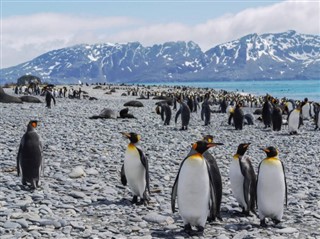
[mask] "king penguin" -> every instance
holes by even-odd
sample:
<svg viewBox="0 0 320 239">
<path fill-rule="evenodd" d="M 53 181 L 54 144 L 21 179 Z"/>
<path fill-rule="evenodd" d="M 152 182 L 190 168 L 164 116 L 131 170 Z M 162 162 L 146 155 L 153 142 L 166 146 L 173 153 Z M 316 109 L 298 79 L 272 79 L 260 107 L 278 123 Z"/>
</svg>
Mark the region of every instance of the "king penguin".
<svg viewBox="0 0 320 239">
<path fill-rule="evenodd" d="M 258 210 L 260 221 L 260 226 L 266 227 L 267 225 L 265 219 L 268 217 L 272 219 L 276 225 L 281 221 L 283 215 L 284 205 L 284 201 L 287 206 L 287 189 L 285 173 L 284 167 L 283 163 L 279 160 L 278 155 L 278 150 L 271 146 L 262 150 L 267 154 L 267 158 L 263 159 L 259 165 L 258 171 L 257 188 L 257 202 Z"/>
<path fill-rule="evenodd" d="M 245 156 L 244 155 L 247 150 L 250 143 L 244 143 L 239 145 L 236 153 L 233 157 L 233 159 L 230 165 L 229 174 L 232 192 L 234 196 L 238 202 L 243 211 L 241 212 L 248 216 L 250 215 L 250 211 L 255 214 L 256 194 L 256 175 L 253 168 L 250 158 Z"/>
<path fill-rule="evenodd" d="M 242 104 L 240 103 L 238 103 L 235 108 L 233 115 L 234 125 L 236 130 L 242 130 L 244 122 L 244 114 L 242 108 L 241 110 Z"/>
<path fill-rule="evenodd" d="M 280 107 L 275 106 L 272 111 L 272 123 L 273 131 L 279 131 L 281 130 L 282 122 L 282 113 Z"/>
<path fill-rule="evenodd" d="M 301 109 L 300 108 L 296 108 L 289 113 L 287 121 L 288 121 L 288 127 L 290 135 L 299 133 L 298 132 L 298 130 L 302 124 L 303 121 L 301 113 Z"/>
<path fill-rule="evenodd" d="M 21 171 L 22 177 L 22 184 L 27 186 L 27 183 L 30 183 L 33 189 L 39 187 L 40 171 L 44 172 L 43 171 L 42 147 L 42 144 L 39 136 L 35 130 L 39 121 L 33 120 L 28 123 L 26 132 L 23 136 L 21 140 L 18 152 L 17 159 L 17 173 L 19 177 Z"/>
<path fill-rule="evenodd" d="M 192 225 L 197 228 L 199 233 L 203 233 L 208 215 L 212 218 L 215 218 L 216 206 L 214 184 L 210 171 L 210 167 L 202 154 L 209 148 L 220 144 L 218 143 L 209 143 L 205 141 L 198 141 L 192 145 L 194 153 L 186 157 L 181 164 L 172 189 L 171 198 L 171 207 L 174 214 L 175 210 L 175 200 L 177 196 L 179 212 L 184 224 L 184 228 L 187 233 L 192 233 Z"/>
<path fill-rule="evenodd" d="M 180 103 L 180 107 L 178 111 L 176 113 L 175 119 L 175 123 L 177 123 L 177 120 L 180 114 L 181 114 L 181 118 L 182 126 L 180 130 L 187 130 L 189 124 L 191 111 L 189 107 L 186 103 L 181 100 L 183 99 L 177 99 L 178 103 Z"/>
<path fill-rule="evenodd" d="M 148 161 L 141 150 L 135 145 L 140 141 L 141 136 L 135 133 L 125 133 L 121 133 L 128 138 L 130 142 L 125 152 L 125 156 L 124 163 L 121 170 L 121 181 L 123 185 L 129 184 L 128 185 L 134 195 L 133 198 L 132 203 L 138 204 L 138 196 L 141 199 L 139 204 L 148 203 L 149 200 L 148 191 L 150 195 L 149 180 L 149 170 Z"/>
<path fill-rule="evenodd" d="M 213 182 L 214 186 L 215 194 L 216 209 L 215 214 L 218 219 L 222 221 L 222 218 L 220 212 L 221 208 L 222 194 L 222 179 L 220 171 L 217 163 L 216 160 L 211 153 L 208 150 L 203 153 L 203 156 L 207 161 Z M 211 135 L 205 135 L 202 140 L 207 142 L 208 143 L 213 143 L 213 136 Z M 196 151 L 192 148 L 189 153 L 187 157 L 192 155 L 196 153 Z M 215 218 L 210 218 L 210 216 L 209 215 L 208 220 L 208 221 L 215 220 Z M 217 145 L 224 145 L 221 143 L 217 143 Z"/>
</svg>

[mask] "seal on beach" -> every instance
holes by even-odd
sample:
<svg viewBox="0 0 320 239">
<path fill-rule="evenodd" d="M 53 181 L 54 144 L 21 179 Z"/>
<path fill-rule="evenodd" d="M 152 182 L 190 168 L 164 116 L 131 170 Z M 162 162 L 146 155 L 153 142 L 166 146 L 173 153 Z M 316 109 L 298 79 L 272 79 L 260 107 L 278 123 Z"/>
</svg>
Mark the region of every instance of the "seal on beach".
<svg viewBox="0 0 320 239">
<path fill-rule="evenodd" d="M 0 87 L 0 103 L 23 103 L 21 99 L 17 97 L 16 97 L 6 94 L 2 87 Z"/>
<path fill-rule="evenodd" d="M 177 123 L 177 120 L 180 114 L 181 114 L 181 116 L 182 126 L 180 130 L 187 130 L 188 128 L 189 123 L 190 119 L 190 110 L 187 104 L 180 99 L 178 99 L 177 102 L 180 103 L 180 107 L 178 111 L 176 113 L 175 119 L 175 123 Z"/>
<path fill-rule="evenodd" d="M 272 146 L 261 150 L 263 150 L 268 156 L 260 162 L 258 170 L 257 189 L 257 205 L 259 214 L 260 222 L 260 226 L 267 226 L 265 219 L 267 217 L 271 218 L 276 225 L 281 221 L 283 214 L 284 206 L 284 202 L 287 206 L 287 188 L 285 172 L 283 163 L 279 160 L 278 155 L 278 150 Z"/>
<path fill-rule="evenodd" d="M 17 173 L 19 177 L 21 171 L 22 177 L 22 184 L 27 186 L 27 183 L 30 183 L 33 189 L 39 187 L 40 171 L 43 170 L 42 149 L 42 144 L 39 136 L 35 130 L 39 122 L 34 120 L 28 123 L 27 130 L 21 139 L 17 157 Z"/>
<path fill-rule="evenodd" d="M 210 218 L 215 218 L 216 208 L 214 183 L 211 176 L 210 167 L 203 155 L 204 152 L 211 147 L 217 145 L 217 143 L 209 143 L 205 141 L 198 141 L 191 146 L 195 152 L 188 156 L 181 162 L 179 170 L 172 189 L 171 198 L 171 204 L 172 212 L 175 213 L 175 201 L 177 196 L 179 212 L 184 224 L 184 228 L 187 233 L 192 233 L 192 226 L 196 227 L 199 233 L 203 233 L 208 214 Z"/>
<path fill-rule="evenodd" d="M 27 96 L 23 96 L 19 97 L 23 102 L 32 103 L 42 103 L 42 101 L 38 98 L 34 96 L 29 96 L 29 95 Z"/>
<path fill-rule="evenodd" d="M 99 115 L 94 115 L 90 117 L 88 118 L 90 119 L 115 119 L 117 118 L 117 114 L 116 111 L 113 110 L 109 108 L 104 108 L 100 113 Z"/>
<path fill-rule="evenodd" d="M 129 109 L 130 108 L 125 107 L 127 108 L 125 108 L 121 110 L 120 111 L 119 113 L 120 117 L 118 118 L 135 118 L 133 115 L 133 114 L 128 113 Z"/>
<path fill-rule="evenodd" d="M 289 113 L 287 120 L 288 122 L 288 126 L 290 135 L 297 134 L 298 132 L 298 130 L 302 124 L 303 120 L 302 121 L 301 109 L 299 108 L 297 108 L 293 110 Z"/>
<path fill-rule="evenodd" d="M 139 107 L 143 107 L 144 106 L 140 101 L 132 100 L 133 101 L 129 101 L 124 104 L 124 106 Z"/>
<path fill-rule="evenodd" d="M 250 143 L 243 143 L 238 146 L 236 154 L 233 157 L 229 170 L 229 174 L 232 192 L 237 201 L 242 209 L 242 213 L 248 216 L 251 212 L 255 213 L 256 193 L 256 175 L 253 168 L 250 158 L 245 156 L 244 155 L 247 150 Z"/>
<path fill-rule="evenodd" d="M 125 152 L 125 156 L 123 169 L 121 175 L 121 180 L 124 185 L 128 184 L 129 187 L 134 195 L 133 198 L 132 203 L 138 204 L 147 204 L 149 200 L 148 191 L 150 195 L 149 178 L 149 170 L 148 161 L 141 149 L 135 146 L 140 141 L 141 136 L 135 133 L 126 133 L 122 132 L 122 134 L 130 140 L 130 142 Z M 140 197 L 140 202 L 138 203 L 138 197 Z"/>
</svg>

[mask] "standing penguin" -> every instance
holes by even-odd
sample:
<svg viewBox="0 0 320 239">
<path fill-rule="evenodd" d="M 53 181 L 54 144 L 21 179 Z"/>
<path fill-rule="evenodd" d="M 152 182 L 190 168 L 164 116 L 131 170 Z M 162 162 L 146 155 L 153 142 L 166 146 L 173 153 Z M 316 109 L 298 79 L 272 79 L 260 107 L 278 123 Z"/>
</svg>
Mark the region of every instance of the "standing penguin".
<svg viewBox="0 0 320 239">
<path fill-rule="evenodd" d="M 244 122 L 244 114 L 242 109 L 241 108 L 242 104 L 240 103 L 238 103 L 235 108 L 233 115 L 233 119 L 235 128 L 237 130 L 242 130 Z"/>
<path fill-rule="evenodd" d="M 298 130 L 302 124 L 303 120 L 301 115 L 301 111 L 300 108 L 297 108 L 293 110 L 289 113 L 287 120 L 288 122 L 288 126 L 290 135 L 299 133 L 298 132 Z"/>
<path fill-rule="evenodd" d="M 234 158 L 231 163 L 229 173 L 230 180 L 232 192 L 234 196 L 240 205 L 243 211 L 242 211 L 245 215 L 249 215 L 251 210 L 251 212 L 255 213 L 256 193 L 256 175 L 250 159 L 249 157 L 244 157 L 244 155 L 247 150 L 250 143 L 239 144 L 236 154 L 232 157 Z"/>
<path fill-rule="evenodd" d="M 52 93 L 52 91 L 49 87 L 49 89 L 47 89 L 45 96 L 46 106 L 47 108 L 51 108 L 51 100 L 53 100 L 54 104 L 55 105 L 56 105 L 56 101 Z"/>
<path fill-rule="evenodd" d="M 172 112 L 170 106 L 166 103 L 162 103 L 160 104 L 161 110 L 160 108 L 161 119 L 164 121 L 164 125 L 169 125 L 170 123 Z"/>
<path fill-rule="evenodd" d="M 308 120 L 310 117 L 310 104 L 308 100 L 308 98 L 305 98 L 301 105 L 301 108 L 303 120 Z"/>
<path fill-rule="evenodd" d="M 272 106 L 270 102 L 269 103 L 269 98 L 270 97 L 266 96 L 265 102 L 264 102 L 262 110 L 262 119 L 265 126 L 265 128 L 270 127 L 271 127 L 271 123 L 272 119 L 271 115 L 272 113 Z"/>
<path fill-rule="evenodd" d="M 213 180 L 210 171 L 210 167 L 202 154 L 208 149 L 216 145 L 221 145 L 218 143 L 209 143 L 205 141 L 197 141 L 192 147 L 195 153 L 185 158 L 180 165 L 180 168 L 173 186 L 171 196 L 171 203 L 172 211 L 175 212 L 175 200 L 178 196 L 178 202 L 179 212 L 182 218 L 184 224 L 184 228 L 187 233 L 192 233 L 192 226 L 196 226 L 199 233 L 203 233 L 208 214 L 211 218 L 215 218 L 215 209 L 216 205 L 215 198 L 215 192 Z"/>
<path fill-rule="evenodd" d="M 128 138 L 130 142 L 126 150 L 125 155 L 124 164 L 121 170 L 121 181 L 123 185 L 127 184 L 133 193 L 134 194 L 132 202 L 138 204 L 138 198 L 139 196 L 141 200 L 139 204 L 148 203 L 149 199 L 147 192 L 150 194 L 149 181 L 149 170 L 148 161 L 141 150 L 136 145 L 142 136 L 135 133 L 121 133 Z"/>
<path fill-rule="evenodd" d="M 283 215 L 284 205 L 284 201 L 287 206 L 287 189 L 285 173 L 284 167 L 283 163 L 279 160 L 278 155 L 277 149 L 271 146 L 262 150 L 267 153 L 267 158 L 263 159 L 259 166 L 258 170 L 257 189 L 257 203 L 260 221 L 260 226 L 267 226 L 265 219 L 267 217 L 271 218 L 277 225 L 281 220 Z"/>
<path fill-rule="evenodd" d="M 316 104 L 314 106 L 315 108 L 314 112 L 315 110 L 315 115 L 314 119 L 316 127 L 315 126 L 315 130 L 319 129 L 320 127 L 320 105 Z"/>
<path fill-rule="evenodd" d="M 220 220 L 222 220 L 222 218 L 220 214 L 222 197 L 222 179 L 220 171 L 218 166 L 216 160 L 211 153 L 208 150 L 203 153 L 203 156 L 207 161 L 213 182 L 215 191 L 215 200 L 216 204 L 215 213 L 216 217 Z M 205 135 L 202 140 L 207 142 L 208 143 L 213 143 L 213 136 L 211 135 Z M 187 157 L 192 155 L 196 153 L 196 151 L 192 148 Z M 215 218 L 210 218 L 209 216 L 208 221 L 215 220 Z M 217 145 L 223 145 L 222 143 L 218 143 Z"/>
<path fill-rule="evenodd" d="M 275 106 L 272 111 L 272 121 L 273 131 L 279 131 L 281 130 L 282 122 L 282 113 L 280 108 L 276 106 Z"/>
<path fill-rule="evenodd" d="M 178 103 L 180 103 L 180 107 L 176 114 L 175 119 L 175 123 L 177 123 L 177 120 L 180 114 L 181 114 L 181 116 L 182 126 L 180 130 L 187 130 L 188 128 L 189 123 L 190 119 L 190 110 L 188 105 L 180 99 L 177 99 Z"/>
<path fill-rule="evenodd" d="M 34 120 L 28 123 L 27 130 L 23 136 L 21 140 L 18 152 L 17 159 L 17 173 L 19 177 L 21 171 L 22 177 L 22 184 L 27 186 L 27 183 L 30 183 L 33 189 L 39 187 L 40 173 L 41 169 L 43 173 L 42 147 L 42 144 L 39 136 L 35 130 L 38 124 L 38 121 Z"/>
<path fill-rule="evenodd" d="M 201 113 L 201 120 L 204 120 L 205 121 L 205 125 L 206 127 L 209 123 L 210 124 L 211 115 L 211 111 L 207 97 L 202 104 Z"/>
</svg>

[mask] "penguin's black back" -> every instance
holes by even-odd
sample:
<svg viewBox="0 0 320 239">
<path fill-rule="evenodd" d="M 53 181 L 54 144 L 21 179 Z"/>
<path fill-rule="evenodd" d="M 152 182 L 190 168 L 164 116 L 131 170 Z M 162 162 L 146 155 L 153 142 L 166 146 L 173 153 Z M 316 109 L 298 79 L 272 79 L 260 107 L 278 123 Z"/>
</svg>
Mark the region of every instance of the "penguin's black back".
<svg viewBox="0 0 320 239">
<path fill-rule="evenodd" d="M 244 115 L 243 111 L 240 107 L 236 107 L 233 114 L 233 118 L 236 131 L 237 129 L 242 130 L 243 125 L 244 121 Z"/>
</svg>

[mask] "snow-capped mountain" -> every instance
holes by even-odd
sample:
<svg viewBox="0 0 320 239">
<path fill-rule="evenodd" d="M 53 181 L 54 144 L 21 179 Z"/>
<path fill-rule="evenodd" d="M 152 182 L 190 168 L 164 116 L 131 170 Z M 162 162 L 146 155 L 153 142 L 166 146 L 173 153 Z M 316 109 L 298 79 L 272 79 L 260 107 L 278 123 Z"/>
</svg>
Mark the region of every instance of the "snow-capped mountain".
<svg viewBox="0 0 320 239">
<path fill-rule="evenodd" d="M 203 53 L 200 48 L 195 42 L 169 42 L 149 47 L 144 47 L 138 42 L 123 44 L 110 44 L 78 45 L 48 52 L 28 62 L 9 68 L 1 69 L 1 83 L 15 82 L 20 76 L 28 74 L 39 76 L 44 82 L 71 84 L 79 81 L 91 83 L 100 82 L 162 82 L 206 80 L 236 80 L 295 79 L 318 79 L 320 75 L 320 36 L 314 35 L 299 34 L 294 31 L 288 31 L 283 33 L 258 35 L 250 34 L 239 39 L 216 46 Z"/>
</svg>

